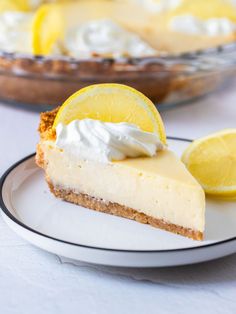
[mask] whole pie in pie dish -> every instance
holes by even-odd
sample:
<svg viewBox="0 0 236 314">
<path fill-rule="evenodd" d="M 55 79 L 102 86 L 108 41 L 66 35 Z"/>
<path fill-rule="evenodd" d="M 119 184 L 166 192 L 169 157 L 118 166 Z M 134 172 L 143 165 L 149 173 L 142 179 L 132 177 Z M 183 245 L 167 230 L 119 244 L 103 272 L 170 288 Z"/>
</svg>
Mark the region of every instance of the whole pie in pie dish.
<svg viewBox="0 0 236 314">
<path fill-rule="evenodd" d="M 1 32 L 0 41 L 2 50 L 6 52 L 17 52 L 35 55 L 68 56 L 81 59 L 97 56 L 111 58 L 129 57 L 136 58 L 177 54 L 210 48 L 225 44 L 234 42 L 236 38 L 236 7 L 233 0 L 200 0 L 196 1 L 188 0 L 85 0 L 71 1 L 67 0 L 43 1 L 20 1 L 5 0 L 0 8 L 0 24 Z"/>
<path fill-rule="evenodd" d="M 0 84 L 0 95 L 1 99 L 33 104 L 55 105 L 60 103 L 79 88 L 93 83 L 110 82 L 126 83 L 144 92 L 156 103 L 176 103 L 203 95 L 213 90 L 233 74 L 235 63 L 236 9 L 233 1 L 227 0 L 192 1 L 188 0 L 121 0 L 39 1 L 4 0 L 0 6 Z"/>
<path fill-rule="evenodd" d="M 184 165 L 167 146 L 164 126 L 160 116 L 152 102 L 141 93 L 127 86 L 118 84 L 101 84 L 87 87 L 74 94 L 59 108 L 42 114 L 39 128 L 40 134 L 40 141 L 37 147 L 36 163 L 44 169 L 47 181 L 51 191 L 56 197 L 94 210 L 127 218 L 188 237 L 200 241 L 203 237 L 205 218 L 205 195 L 203 190 Z"/>
</svg>

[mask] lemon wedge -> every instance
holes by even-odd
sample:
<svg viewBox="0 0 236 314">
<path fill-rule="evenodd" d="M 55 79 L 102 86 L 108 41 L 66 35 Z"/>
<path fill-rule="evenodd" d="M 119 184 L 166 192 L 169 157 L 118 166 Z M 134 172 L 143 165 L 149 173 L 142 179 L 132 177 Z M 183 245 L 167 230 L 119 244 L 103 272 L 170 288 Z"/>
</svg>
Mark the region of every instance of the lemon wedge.
<svg viewBox="0 0 236 314">
<path fill-rule="evenodd" d="M 45 4 L 40 7 L 36 12 L 34 19 L 32 28 L 33 38 L 33 53 L 37 55 L 48 55 L 53 52 L 54 47 L 56 42 L 63 38 L 64 30 L 64 20 L 62 12 L 62 7 L 56 4 Z"/>
<path fill-rule="evenodd" d="M 119 84 L 98 84 L 86 87 L 78 91 L 66 100 L 59 110 L 54 122 L 54 128 L 60 123 L 67 124 L 76 119 L 83 119 L 88 118 L 98 120 L 105 122 L 112 122 L 114 123 L 125 122 L 134 124 L 140 127 L 143 131 L 152 132 L 158 134 L 162 142 L 166 144 L 166 136 L 163 123 L 159 113 L 153 103 L 144 95 L 135 89 L 125 85 Z"/>
<path fill-rule="evenodd" d="M 197 140 L 190 144 L 189 146 L 183 154 L 182 160 L 192 174 L 199 182 L 202 186 L 207 194 L 209 194 L 225 198 L 236 198 L 236 129 L 228 129 Z"/>
</svg>

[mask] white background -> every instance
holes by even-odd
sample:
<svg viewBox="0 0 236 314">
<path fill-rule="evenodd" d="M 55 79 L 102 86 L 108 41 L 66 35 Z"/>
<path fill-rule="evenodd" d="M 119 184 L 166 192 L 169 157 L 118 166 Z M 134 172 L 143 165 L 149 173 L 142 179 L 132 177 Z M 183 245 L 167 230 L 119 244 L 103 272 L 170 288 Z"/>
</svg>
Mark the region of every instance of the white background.
<svg viewBox="0 0 236 314">
<path fill-rule="evenodd" d="M 31 314 L 46 313 L 55 314 L 66 313 L 70 314 L 77 313 L 90 314 L 97 313 L 101 314 L 146 313 L 183 313 L 210 313 L 236 313 L 236 254 L 216 261 L 195 265 L 174 268 L 150 269 L 119 269 L 87 265 L 80 263 L 73 264 L 73 262 L 48 253 L 32 246 L 21 239 L 10 230 L 0 218 L 0 314 Z M 190 105 L 172 109 L 162 113 L 168 135 L 190 138 L 196 138 L 224 128 L 236 127 L 236 83 L 216 93 Z M 34 152 L 38 137 L 36 130 L 38 125 L 39 116 L 37 112 L 21 109 L 5 104 L 0 104 L 0 173 L 4 172 L 10 165 L 26 155 Z"/>
</svg>

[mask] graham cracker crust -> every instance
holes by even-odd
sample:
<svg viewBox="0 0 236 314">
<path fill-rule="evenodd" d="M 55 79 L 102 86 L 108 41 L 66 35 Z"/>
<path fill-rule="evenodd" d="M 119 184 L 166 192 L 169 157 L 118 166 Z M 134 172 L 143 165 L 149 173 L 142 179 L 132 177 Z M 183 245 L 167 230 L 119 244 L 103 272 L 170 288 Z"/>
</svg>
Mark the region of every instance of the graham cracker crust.
<svg viewBox="0 0 236 314">
<path fill-rule="evenodd" d="M 154 227 L 158 228 L 174 233 L 196 240 L 203 240 L 203 233 L 199 231 L 194 230 L 170 223 L 168 223 L 161 219 L 157 219 L 147 215 L 139 212 L 131 208 L 123 206 L 117 203 L 107 202 L 101 199 L 97 199 L 86 194 L 79 193 L 81 194 L 76 193 L 71 190 L 67 190 L 60 188 L 56 187 L 47 179 L 49 187 L 51 191 L 56 197 L 64 200 L 68 202 L 73 203 L 97 211 L 134 220 L 140 223 L 149 224 Z"/>
<path fill-rule="evenodd" d="M 40 123 L 38 129 L 40 135 L 40 139 L 43 140 L 50 140 L 48 139 L 55 140 L 56 138 L 56 134 L 52 127 L 56 116 L 60 108 L 61 107 L 58 107 L 54 109 L 54 110 L 41 113 L 40 116 Z"/>
</svg>

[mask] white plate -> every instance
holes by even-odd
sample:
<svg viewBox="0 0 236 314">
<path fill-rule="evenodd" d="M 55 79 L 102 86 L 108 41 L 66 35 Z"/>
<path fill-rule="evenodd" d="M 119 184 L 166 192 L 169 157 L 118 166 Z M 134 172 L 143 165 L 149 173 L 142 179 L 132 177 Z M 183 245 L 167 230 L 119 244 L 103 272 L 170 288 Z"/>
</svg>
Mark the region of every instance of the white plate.
<svg viewBox="0 0 236 314">
<path fill-rule="evenodd" d="M 205 240 L 201 242 L 193 240 L 129 220 L 97 212 L 56 199 L 49 191 L 44 179 L 44 172 L 36 166 L 34 160 L 34 155 L 30 155 L 11 167 L 3 176 L 1 182 L 0 205 L 3 211 L 3 216 L 8 225 L 17 233 L 30 242 L 48 251 L 74 259 L 87 262 L 107 265 L 135 267 L 153 267 L 181 265 L 200 262 L 225 256 L 236 252 L 236 209 L 235 202 L 228 202 L 207 200 L 206 217 L 206 227 Z M 169 147 L 179 155 L 188 145 L 188 140 L 169 138 Z"/>
</svg>

